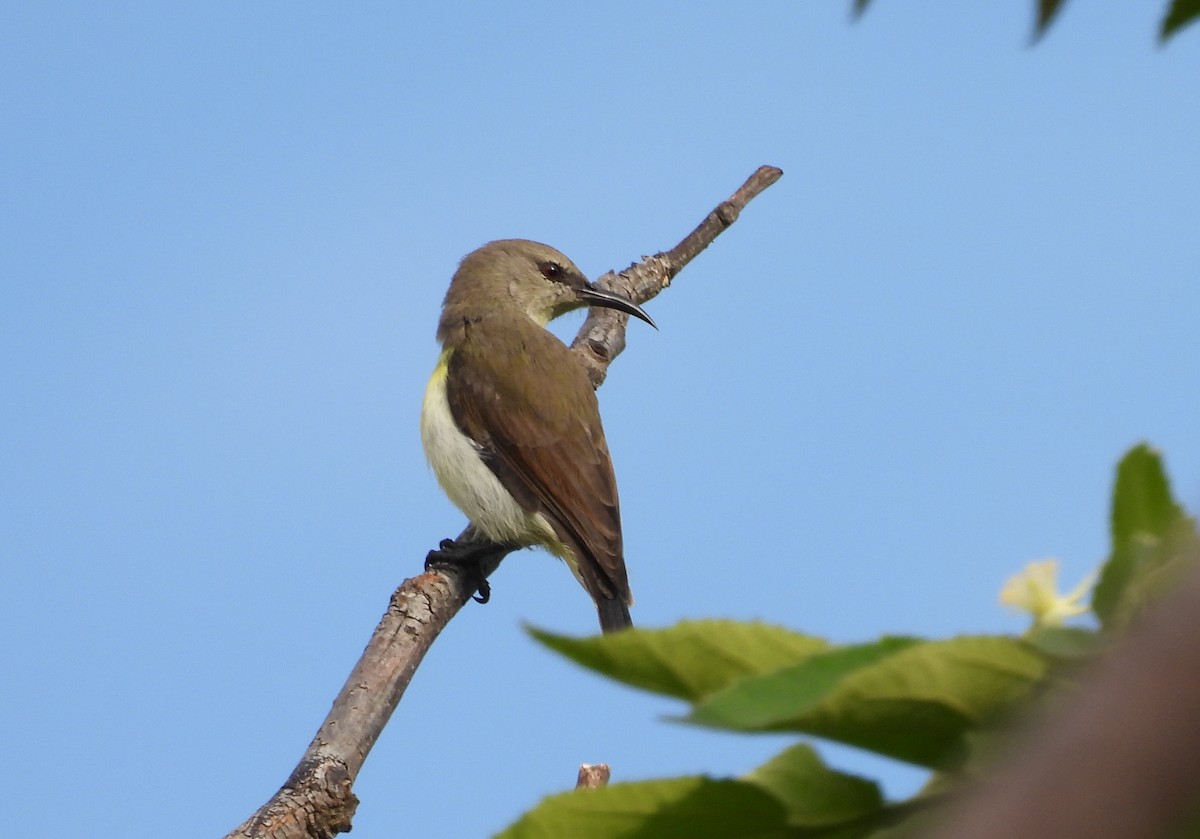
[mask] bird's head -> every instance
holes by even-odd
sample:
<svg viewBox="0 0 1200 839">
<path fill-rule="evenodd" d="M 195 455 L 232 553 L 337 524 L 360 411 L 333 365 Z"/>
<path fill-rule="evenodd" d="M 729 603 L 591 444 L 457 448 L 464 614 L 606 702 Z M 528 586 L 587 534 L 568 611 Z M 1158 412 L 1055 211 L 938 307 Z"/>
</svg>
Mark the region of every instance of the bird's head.
<svg viewBox="0 0 1200 839">
<path fill-rule="evenodd" d="M 596 288 L 570 259 L 553 247 L 527 240 L 499 240 L 487 244 L 467 255 L 462 261 L 452 280 L 445 302 L 439 336 L 445 338 L 444 331 L 453 329 L 465 318 L 478 317 L 497 309 L 516 310 L 524 313 L 542 326 L 565 312 L 585 306 L 598 306 L 614 309 L 639 318 L 654 326 L 653 321 L 641 307 L 619 294 Z"/>
</svg>

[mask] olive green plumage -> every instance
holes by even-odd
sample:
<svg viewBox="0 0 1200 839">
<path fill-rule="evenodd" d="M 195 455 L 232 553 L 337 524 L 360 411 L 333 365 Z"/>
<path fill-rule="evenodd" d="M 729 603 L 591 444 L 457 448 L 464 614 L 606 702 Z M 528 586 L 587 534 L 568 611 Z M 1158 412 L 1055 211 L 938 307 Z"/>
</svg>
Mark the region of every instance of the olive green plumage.
<svg viewBox="0 0 1200 839">
<path fill-rule="evenodd" d="M 554 248 L 521 240 L 504 240 L 486 245 L 464 258 L 446 296 L 437 334 L 445 350 L 430 384 L 422 414 L 422 435 L 427 455 L 444 490 L 483 534 L 494 540 L 525 545 L 540 544 L 565 560 L 596 604 L 603 630 L 611 631 L 631 625 L 628 608 L 632 600 L 624 561 L 617 487 L 595 394 L 582 366 L 565 345 L 543 327 L 552 317 L 589 304 L 615 308 L 651 321 L 630 300 L 593 288 L 576 266 Z"/>
</svg>

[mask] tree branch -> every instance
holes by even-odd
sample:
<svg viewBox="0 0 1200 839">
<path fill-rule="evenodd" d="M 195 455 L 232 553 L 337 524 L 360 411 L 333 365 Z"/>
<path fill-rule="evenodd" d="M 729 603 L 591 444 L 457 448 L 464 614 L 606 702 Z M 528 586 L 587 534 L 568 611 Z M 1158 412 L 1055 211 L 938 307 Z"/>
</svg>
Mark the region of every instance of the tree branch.
<svg viewBox="0 0 1200 839">
<path fill-rule="evenodd" d="M 762 166 L 727 200 L 718 205 L 693 231 L 671 250 L 650 256 L 618 273 L 606 273 L 596 281 L 598 286 L 623 294 L 639 304 L 647 302 L 669 286 L 674 277 L 722 233 L 735 222 L 746 205 L 780 178 L 784 172 L 776 167 Z M 625 348 L 625 327 L 629 316 L 610 309 L 592 308 L 571 346 L 587 370 L 594 387 L 598 387 L 603 383 L 608 367 Z"/>
<path fill-rule="evenodd" d="M 352 791 L 353 782 L 433 641 L 513 548 L 478 540 L 469 527 L 452 543 L 443 543 L 442 550 L 454 552 L 455 562 L 439 561 L 440 551 L 430 552 L 426 572 L 407 580 L 393 593 L 389 606 L 323 724 L 284 786 L 259 810 L 225 838 L 266 837 L 273 839 L 326 839 L 349 830 L 358 801 Z M 596 282 L 642 303 L 659 294 L 683 268 L 736 220 L 745 205 L 782 176 L 781 169 L 765 166 L 756 171 L 734 195 L 714 209 L 702 223 L 670 251 L 653 255 L 617 274 L 607 273 Z M 603 382 L 609 365 L 624 350 L 627 316 L 605 309 L 592 309 L 572 344 L 596 388 Z"/>
<path fill-rule="evenodd" d="M 611 771 L 608 764 L 581 764 L 578 771 L 576 789 L 595 788 L 600 788 L 607 785 L 611 776 Z"/>
</svg>

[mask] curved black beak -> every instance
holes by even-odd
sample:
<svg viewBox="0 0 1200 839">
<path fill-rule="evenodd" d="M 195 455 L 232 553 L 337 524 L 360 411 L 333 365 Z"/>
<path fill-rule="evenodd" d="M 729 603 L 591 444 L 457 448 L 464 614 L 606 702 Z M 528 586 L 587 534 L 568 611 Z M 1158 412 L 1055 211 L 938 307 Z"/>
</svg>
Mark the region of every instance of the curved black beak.
<svg viewBox="0 0 1200 839">
<path fill-rule="evenodd" d="M 576 290 L 579 299 L 588 305 L 613 309 L 639 318 L 657 330 L 657 326 L 649 315 L 638 305 L 622 295 L 609 291 L 597 288 L 590 284 Z"/>
</svg>

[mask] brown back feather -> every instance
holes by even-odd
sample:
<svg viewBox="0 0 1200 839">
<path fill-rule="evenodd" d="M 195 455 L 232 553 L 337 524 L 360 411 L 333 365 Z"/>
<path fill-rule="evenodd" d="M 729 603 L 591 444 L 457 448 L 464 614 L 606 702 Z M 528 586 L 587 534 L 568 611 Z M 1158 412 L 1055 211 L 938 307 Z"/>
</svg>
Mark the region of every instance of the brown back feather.
<svg viewBox="0 0 1200 839">
<path fill-rule="evenodd" d="M 466 335 L 450 357 L 447 391 L 452 416 L 464 432 L 482 447 L 487 465 L 524 509 L 545 514 L 562 542 L 574 554 L 581 575 L 593 599 L 616 599 L 626 604 L 631 600 L 624 560 L 616 482 L 595 395 L 583 369 L 562 342 L 523 315 L 496 314 L 466 325 Z"/>
</svg>

